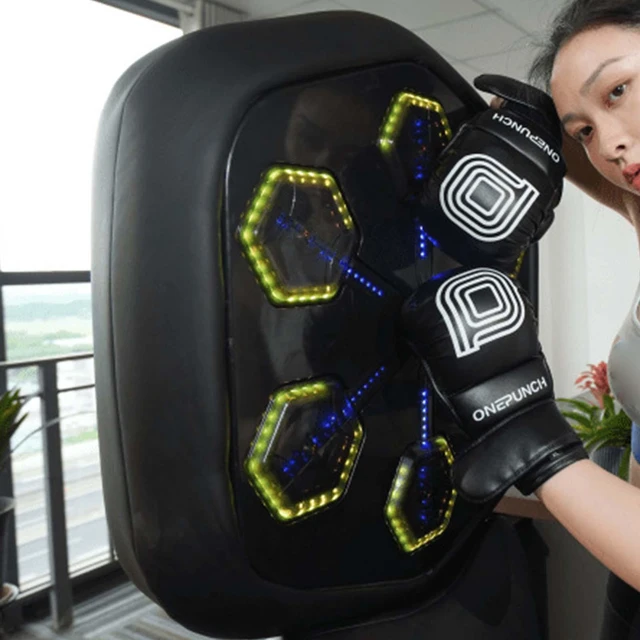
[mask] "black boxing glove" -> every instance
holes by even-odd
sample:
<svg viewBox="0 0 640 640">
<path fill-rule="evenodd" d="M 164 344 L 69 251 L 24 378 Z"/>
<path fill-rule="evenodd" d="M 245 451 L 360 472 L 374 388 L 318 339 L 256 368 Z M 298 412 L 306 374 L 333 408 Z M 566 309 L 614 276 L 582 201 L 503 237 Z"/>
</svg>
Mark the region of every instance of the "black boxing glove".
<svg viewBox="0 0 640 640">
<path fill-rule="evenodd" d="M 562 130 L 552 99 L 542 91 L 516 80 L 496 75 L 481 75 L 475 81 L 476 88 L 501 96 L 505 100 L 499 109 L 490 108 L 465 123 L 441 153 L 421 199 L 419 218 L 427 231 L 445 252 L 462 265 L 494 267 L 510 273 L 516 265 L 521 254 L 534 242 L 541 238 L 553 221 L 554 210 L 561 198 L 566 167 L 561 154 Z"/>
<path fill-rule="evenodd" d="M 405 303 L 402 310 L 402 324 L 406 338 L 423 362 L 435 390 L 444 401 L 469 439 L 468 446 L 456 454 L 452 469 L 453 486 L 467 499 L 474 502 L 485 502 L 500 496 L 513 484 L 525 495 L 531 493 L 550 477 L 568 465 L 587 456 L 580 439 L 556 407 L 553 391 L 553 381 L 537 337 L 536 321 L 531 304 L 521 287 L 504 273 L 488 268 L 458 268 L 426 282 Z"/>
</svg>

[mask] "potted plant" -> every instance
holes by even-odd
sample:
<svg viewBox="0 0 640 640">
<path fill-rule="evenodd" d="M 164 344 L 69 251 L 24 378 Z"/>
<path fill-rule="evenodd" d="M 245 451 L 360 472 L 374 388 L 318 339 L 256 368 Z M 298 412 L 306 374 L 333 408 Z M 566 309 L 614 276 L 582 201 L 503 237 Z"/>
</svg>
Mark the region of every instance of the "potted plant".
<svg viewBox="0 0 640 640">
<path fill-rule="evenodd" d="M 10 447 L 11 438 L 27 416 L 27 414 L 20 415 L 27 401 L 21 397 L 18 389 L 6 392 L 0 396 L 0 470 L 3 468 L 11 452 Z M 0 497 L 0 584 L 2 588 L 0 592 L 0 602 L 4 599 L 5 593 L 6 559 L 6 534 L 8 520 L 14 509 L 15 500 L 11 497 Z"/>
<path fill-rule="evenodd" d="M 632 421 L 622 408 L 617 407 L 608 382 L 607 364 L 601 361 L 598 365 L 589 364 L 588 369 L 580 374 L 575 383 L 579 388 L 590 393 L 595 402 L 591 402 L 587 399 L 570 398 L 558 398 L 558 402 L 568 404 L 570 409 L 564 409 L 561 405 L 561 412 L 570 422 L 580 437 L 592 460 L 604 468 L 624 479 L 628 479 L 631 450 L 631 437 Z"/>
</svg>

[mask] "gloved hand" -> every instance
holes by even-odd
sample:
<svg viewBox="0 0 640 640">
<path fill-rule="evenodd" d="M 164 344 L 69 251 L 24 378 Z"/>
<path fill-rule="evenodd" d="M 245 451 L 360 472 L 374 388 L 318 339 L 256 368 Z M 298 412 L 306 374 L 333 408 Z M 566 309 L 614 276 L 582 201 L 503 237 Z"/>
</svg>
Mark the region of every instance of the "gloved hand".
<svg viewBox="0 0 640 640">
<path fill-rule="evenodd" d="M 557 408 L 554 398 L 552 378 L 537 338 L 536 320 L 530 303 L 521 287 L 504 273 L 488 268 L 458 268 L 436 277 L 422 285 L 405 303 L 402 310 L 402 324 L 406 338 L 423 362 L 436 391 L 448 406 L 470 441 L 466 449 L 457 452 L 452 468 L 453 486 L 468 500 L 481 503 L 499 497 L 514 483 L 524 495 L 534 491 L 551 476 L 570 464 L 587 456 L 579 438 Z"/>
<path fill-rule="evenodd" d="M 503 101 L 499 109 L 489 108 L 463 125 L 438 158 L 437 165 L 422 195 L 419 217 L 426 230 L 453 259 L 466 266 L 489 266 L 511 273 L 521 254 L 534 242 L 541 238 L 553 221 L 555 208 L 560 200 L 566 167 L 561 155 L 562 130 L 552 99 L 542 91 L 516 80 L 496 75 L 481 75 L 475 81 L 476 87 L 502 97 Z"/>
</svg>

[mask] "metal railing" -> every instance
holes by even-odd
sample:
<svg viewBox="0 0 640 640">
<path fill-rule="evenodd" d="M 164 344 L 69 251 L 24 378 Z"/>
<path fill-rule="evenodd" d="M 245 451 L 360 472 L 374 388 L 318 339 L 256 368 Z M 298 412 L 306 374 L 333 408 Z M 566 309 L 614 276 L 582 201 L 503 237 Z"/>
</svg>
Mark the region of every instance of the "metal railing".
<svg viewBox="0 0 640 640">
<path fill-rule="evenodd" d="M 59 394 L 95 388 L 94 383 L 62 388 L 58 387 L 58 363 L 91 359 L 93 354 L 89 352 L 62 356 L 0 363 L 0 391 L 6 390 L 7 373 L 11 370 L 38 368 L 38 386 L 36 392 L 29 395 L 29 399 L 36 397 L 40 399 L 41 426 L 30 433 L 19 444 L 39 431 L 42 437 L 45 487 L 44 486 L 51 582 L 22 593 L 12 606 L 14 610 L 24 603 L 49 591 L 52 625 L 58 630 L 69 628 L 73 622 L 72 582 L 77 576 L 71 577 L 69 567 L 68 541 L 65 508 L 62 444 L 60 422 L 70 416 L 60 416 Z M 18 549 L 16 531 L 16 519 L 12 517 L 7 537 L 7 581 L 19 584 L 18 567 Z M 0 494 L 14 496 L 11 456 L 0 481 Z M 99 566 L 104 569 L 108 565 L 119 566 L 109 537 L 109 559 Z M 13 619 L 22 617 L 18 610 Z"/>
</svg>

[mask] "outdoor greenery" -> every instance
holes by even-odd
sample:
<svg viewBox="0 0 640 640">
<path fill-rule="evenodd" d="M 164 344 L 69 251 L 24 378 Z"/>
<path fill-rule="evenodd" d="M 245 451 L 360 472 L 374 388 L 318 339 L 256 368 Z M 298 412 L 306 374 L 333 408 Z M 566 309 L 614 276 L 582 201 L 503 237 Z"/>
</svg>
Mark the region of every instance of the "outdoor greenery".
<svg viewBox="0 0 640 640">
<path fill-rule="evenodd" d="M 6 461 L 11 438 L 27 416 L 27 414 L 20 415 L 25 404 L 25 400 L 21 397 L 18 388 L 0 395 L 0 469 Z"/>
<path fill-rule="evenodd" d="M 90 299 L 84 299 L 58 303 L 52 302 L 34 301 L 16 305 L 7 305 L 5 310 L 7 358 L 12 361 L 55 356 L 92 350 L 91 309 Z"/>
<path fill-rule="evenodd" d="M 90 336 L 67 331 L 57 331 L 53 333 L 35 334 L 24 331 L 13 331 L 7 330 L 6 335 L 8 356 L 12 360 L 21 360 L 62 355 L 72 353 L 88 351 L 92 349 Z M 78 339 L 77 344 L 60 344 L 60 340 Z M 82 340 L 85 336 L 87 341 Z"/>
</svg>

